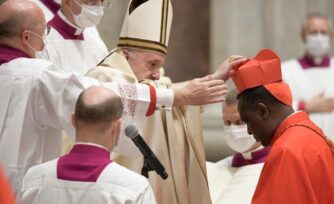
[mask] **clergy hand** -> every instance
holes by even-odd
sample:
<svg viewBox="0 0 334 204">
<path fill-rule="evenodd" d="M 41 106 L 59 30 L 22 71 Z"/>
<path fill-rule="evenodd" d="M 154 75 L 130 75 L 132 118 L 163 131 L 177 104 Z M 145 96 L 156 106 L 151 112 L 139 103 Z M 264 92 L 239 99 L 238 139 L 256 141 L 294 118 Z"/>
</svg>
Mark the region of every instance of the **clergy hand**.
<svg viewBox="0 0 334 204">
<path fill-rule="evenodd" d="M 334 98 L 326 98 L 323 92 L 319 94 L 314 96 L 309 100 L 305 102 L 305 111 L 309 113 L 330 112 L 334 111 Z"/>
<path fill-rule="evenodd" d="M 214 77 L 214 79 L 221 79 L 225 81 L 227 81 L 228 80 L 230 76 L 234 74 L 234 70 L 244 64 L 247 60 L 245 57 L 234 55 L 233 55 L 230 57 L 221 64 L 217 69 L 213 75 Z"/>
<path fill-rule="evenodd" d="M 213 75 L 209 75 L 202 78 L 194 79 L 188 82 L 185 87 L 178 89 L 174 89 L 174 105 L 180 105 L 178 106 L 187 105 L 202 105 L 220 102 L 224 101 L 227 93 L 228 89 L 223 80 L 219 80 L 215 79 Z"/>
</svg>

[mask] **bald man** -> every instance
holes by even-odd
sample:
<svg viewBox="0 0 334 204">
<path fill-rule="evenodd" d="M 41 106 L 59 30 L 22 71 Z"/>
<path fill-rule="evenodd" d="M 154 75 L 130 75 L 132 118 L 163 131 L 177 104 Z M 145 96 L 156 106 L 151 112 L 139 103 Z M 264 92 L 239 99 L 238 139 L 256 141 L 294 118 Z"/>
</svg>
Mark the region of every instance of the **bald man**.
<svg viewBox="0 0 334 204">
<path fill-rule="evenodd" d="M 110 160 L 110 152 L 117 143 L 120 130 L 121 118 L 123 108 L 121 99 L 113 92 L 106 88 L 93 86 L 87 89 L 80 94 L 75 108 L 75 112 L 72 117 L 72 123 L 76 131 L 76 143 L 70 153 L 57 159 L 32 167 L 25 176 L 23 184 L 23 190 L 22 203 L 26 204 L 33 203 L 49 203 L 55 201 L 62 204 L 81 203 L 141 203 L 146 204 L 155 203 L 155 198 L 152 190 L 146 178 L 125 168 Z M 57 195 L 64 195 L 60 197 Z"/>
<path fill-rule="evenodd" d="M 0 89 L 1 96 L 0 105 L 0 159 L 8 178 L 16 192 L 20 191 L 23 177 L 29 167 L 55 158 L 60 156 L 62 130 L 66 131 L 74 139 L 74 130 L 71 124 L 70 114 L 74 108 L 76 99 L 81 91 L 93 85 L 99 86 L 103 84 L 91 78 L 82 77 L 69 72 L 55 72 L 56 67 L 48 61 L 35 59 L 36 56 L 41 54 L 45 46 L 44 41 L 47 31 L 44 16 L 39 7 L 30 1 L 13 0 L 4 2 L 0 7 Z M 144 115 L 150 116 L 154 111 L 156 107 L 170 107 L 176 104 L 203 104 L 223 100 L 223 94 L 218 91 L 224 88 L 222 80 L 210 80 L 202 81 L 198 80 L 191 83 L 185 88 L 172 90 L 160 89 L 138 84 L 134 85 L 111 83 L 103 83 L 123 98 L 124 108 L 124 114 L 133 116 Z M 123 154 L 127 154 L 132 150 L 140 154 L 130 139 L 120 137 L 119 143 L 114 149 Z"/>
</svg>

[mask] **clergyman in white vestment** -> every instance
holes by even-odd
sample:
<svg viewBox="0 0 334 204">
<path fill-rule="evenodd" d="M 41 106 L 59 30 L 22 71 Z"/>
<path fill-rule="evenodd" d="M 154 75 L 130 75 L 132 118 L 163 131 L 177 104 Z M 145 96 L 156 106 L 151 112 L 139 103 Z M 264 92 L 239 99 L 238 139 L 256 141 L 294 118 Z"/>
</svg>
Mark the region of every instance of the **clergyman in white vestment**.
<svg viewBox="0 0 334 204">
<path fill-rule="evenodd" d="M 51 28 L 50 32 L 47 38 L 48 44 L 45 55 L 42 58 L 49 60 L 55 64 L 55 65 L 63 70 L 75 72 L 83 75 L 91 68 L 95 66 L 107 55 L 108 51 L 95 26 L 99 23 L 104 13 L 104 8 L 108 5 L 109 1 L 91 1 L 87 4 L 81 0 L 73 0 L 71 1 L 62 1 L 61 8 L 48 23 Z"/>
<path fill-rule="evenodd" d="M 305 52 L 304 56 L 298 59 L 294 59 L 287 61 L 282 64 L 282 70 L 283 78 L 289 85 L 293 95 L 293 106 L 295 110 L 303 110 L 309 113 L 310 119 L 314 122 L 324 131 L 325 135 L 333 140 L 334 136 L 334 83 L 333 79 L 334 73 L 334 58 L 329 56 L 330 44 L 333 38 L 333 29 L 328 16 L 318 13 L 312 13 L 308 15 L 303 26 L 301 35 L 305 46 Z"/>
<path fill-rule="evenodd" d="M 54 160 L 35 166 L 28 170 L 24 178 L 22 192 L 22 204 L 42 203 L 56 204 L 89 204 L 93 203 L 104 204 L 154 204 L 156 203 L 154 194 L 147 179 L 140 175 L 125 168 L 110 160 L 110 150 L 117 144 L 122 120 L 123 107 L 121 98 L 115 93 L 109 89 L 102 87 L 93 87 L 84 90 L 79 96 L 71 119 L 76 131 L 76 143 L 68 154 Z"/>
</svg>

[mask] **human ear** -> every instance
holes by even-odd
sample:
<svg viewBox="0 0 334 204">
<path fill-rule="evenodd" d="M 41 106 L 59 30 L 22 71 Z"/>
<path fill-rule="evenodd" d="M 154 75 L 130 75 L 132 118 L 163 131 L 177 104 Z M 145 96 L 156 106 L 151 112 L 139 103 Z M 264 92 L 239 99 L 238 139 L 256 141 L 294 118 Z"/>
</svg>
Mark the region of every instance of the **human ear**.
<svg viewBox="0 0 334 204">
<path fill-rule="evenodd" d="M 130 54 L 128 50 L 124 49 L 122 49 L 122 51 L 124 54 L 127 60 L 129 60 Z"/>
<path fill-rule="evenodd" d="M 268 107 L 267 108 L 266 104 L 262 103 L 257 103 L 256 106 L 256 112 L 259 117 L 263 120 L 268 120 L 270 116 L 270 113 Z"/>
<path fill-rule="evenodd" d="M 303 42 L 306 43 L 306 39 L 307 35 L 305 30 L 303 28 L 303 30 L 300 34 L 300 36 Z"/>
<path fill-rule="evenodd" d="M 117 145 L 118 144 L 119 136 L 121 128 L 121 123 L 122 119 L 121 118 L 116 120 L 115 120 L 112 125 L 111 135 L 113 139 L 113 146 Z"/>
<path fill-rule="evenodd" d="M 28 45 L 29 43 L 29 31 L 27 30 L 23 30 L 21 36 L 21 40 L 24 45 Z"/>
<path fill-rule="evenodd" d="M 112 126 L 111 129 L 112 135 L 119 135 L 120 131 L 121 123 L 122 119 L 120 118 L 112 122 Z"/>
<path fill-rule="evenodd" d="M 69 5 L 71 0 L 62 0 L 62 3 L 66 5 Z"/>
<path fill-rule="evenodd" d="M 72 113 L 71 118 L 72 125 L 76 128 L 77 128 L 77 122 L 76 117 L 74 113 Z"/>
</svg>

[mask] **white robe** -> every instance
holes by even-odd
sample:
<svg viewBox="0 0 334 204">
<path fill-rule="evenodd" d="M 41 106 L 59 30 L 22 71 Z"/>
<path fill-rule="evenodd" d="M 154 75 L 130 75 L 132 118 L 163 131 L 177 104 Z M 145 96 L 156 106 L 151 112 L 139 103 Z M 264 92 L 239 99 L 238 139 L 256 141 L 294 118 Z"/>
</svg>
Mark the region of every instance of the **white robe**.
<svg viewBox="0 0 334 204">
<path fill-rule="evenodd" d="M 43 12 L 47 23 L 49 21 L 54 17 L 54 15 L 50 10 L 50 9 L 45 6 L 40 0 L 29 0 L 31 1 L 38 5 Z M 96 37 L 96 38 L 100 38 L 100 35 L 96 27 L 97 26 L 94 26 L 86 28 L 86 32 L 89 32 L 91 36 L 92 35 Z M 61 0 L 55 0 L 56 3 L 60 4 L 61 2 Z M 51 1 L 53 0 L 49 0 Z"/>
<path fill-rule="evenodd" d="M 228 165 L 227 166 L 228 162 L 213 163 L 207 162 L 207 166 L 208 178 L 210 193 L 213 204 L 250 204 L 258 182 L 259 177 L 263 167 L 263 163 L 248 165 L 241 167 L 235 168 Z"/>
<path fill-rule="evenodd" d="M 282 63 L 282 72 L 283 78 L 289 85 L 292 92 L 293 98 L 293 106 L 295 110 L 297 110 L 299 101 L 303 101 L 308 100 L 312 97 L 324 91 L 326 97 L 334 97 L 334 82 L 333 78 L 334 74 L 334 58 L 330 59 L 331 64 L 329 68 L 313 68 L 303 69 L 297 60 L 292 60 Z M 330 139 L 334 140 L 334 111 L 329 113 L 315 113 L 309 114 L 311 120 L 319 126 Z"/>
<path fill-rule="evenodd" d="M 0 102 L 0 160 L 11 183 L 17 192 L 21 187 L 22 179 L 28 168 L 32 166 L 55 158 L 60 156 L 62 130 L 66 131 L 68 135 L 74 137 L 74 130 L 71 124 L 70 116 L 74 109 L 77 98 L 81 91 L 90 86 L 95 85 L 100 85 L 101 83 L 94 79 L 80 76 L 67 72 L 61 72 L 49 71 L 55 68 L 49 61 L 25 58 L 18 58 L 0 66 L 1 99 Z M 121 95 L 126 112 L 132 111 L 133 115 L 142 115 L 146 113 L 150 103 L 150 95 L 148 86 L 138 84 L 134 85 L 111 83 L 104 83 L 103 85 L 108 87 L 117 93 Z M 157 106 L 171 106 L 173 101 L 173 92 L 169 90 L 165 90 L 159 91 L 157 88 Z M 127 153 L 133 147 L 134 151 L 138 151 L 130 139 L 121 136 L 118 145 L 114 148 L 121 153 Z"/>
<path fill-rule="evenodd" d="M 121 204 L 156 204 L 154 193 L 146 178 L 123 167 L 114 162 L 107 165 L 98 178 L 96 182 L 89 182 L 69 181 L 57 179 L 57 163 L 58 159 L 30 168 L 29 170 L 24 178 L 22 192 L 22 204 L 42 203 L 53 204 Z"/>
<path fill-rule="evenodd" d="M 83 75 L 90 69 L 96 66 L 108 54 L 108 50 L 105 44 L 101 38 L 95 26 L 94 27 L 86 28 L 83 32 L 84 40 L 79 40 L 65 39 L 55 28 L 51 28 L 50 32 L 47 38 L 46 55 L 42 58 L 49 60 L 55 64 L 55 66 L 61 68 L 62 70 L 76 72 Z M 59 11 L 58 14 L 62 20 L 63 20 L 69 25 L 76 27 L 68 21 L 61 11 Z M 76 30 L 79 32 L 79 28 Z"/>
</svg>

